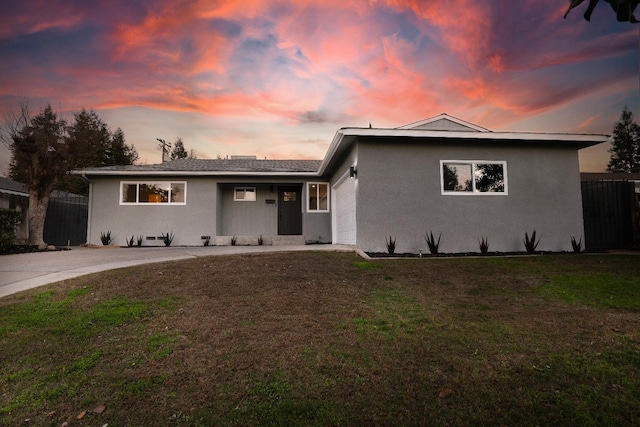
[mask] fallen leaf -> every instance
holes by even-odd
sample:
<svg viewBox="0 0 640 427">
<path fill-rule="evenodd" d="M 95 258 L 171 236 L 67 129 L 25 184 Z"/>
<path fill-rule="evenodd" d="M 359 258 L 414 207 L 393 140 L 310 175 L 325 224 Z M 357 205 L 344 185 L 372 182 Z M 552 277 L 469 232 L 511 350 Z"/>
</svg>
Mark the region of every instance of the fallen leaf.
<svg viewBox="0 0 640 427">
<path fill-rule="evenodd" d="M 439 398 L 444 398 L 451 394 L 453 391 L 452 389 L 449 388 L 441 390 L 439 394 Z"/>
<path fill-rule="evenodd" d="M 103 403 L 95 408 L 93 412 L 97 414 L 101 414 L 106 408 L 106 407 Z"/>
<path fill-rule="evenodd" d="M 82 419 L 86 414 L 87 411 L 85 410 L 86 411 L 82 411 L 77 417 L 78 420 Z"/>
</svg>

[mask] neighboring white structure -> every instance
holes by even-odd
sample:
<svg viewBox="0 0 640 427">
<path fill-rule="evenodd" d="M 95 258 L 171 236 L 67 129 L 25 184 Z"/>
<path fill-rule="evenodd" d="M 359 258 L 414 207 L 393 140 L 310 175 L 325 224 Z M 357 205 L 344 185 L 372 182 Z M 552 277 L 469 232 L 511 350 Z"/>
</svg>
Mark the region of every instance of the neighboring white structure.
<svg viewBox="0 0 640 427">
<path fill-rule="evenodd" d="M 91 182 L 89 218 L 87 241 L 99 245 L 101 232 L 111 231 L 119 245 L 132 236 L 143 236 L 145 245 L 161 245 L 160 234 L 174 232 L 174 245 L 200 245 L 207 235 L 216 244 L 228 244 L 234 235 L 238 244 L 255 243 L 260 235 L 266 243 L 290 242 L 354 244 L 370 252 L 385 252 L 385 237 L 394 236 L 398 252 L 428 252 L 423 236 L 428 230 L 442 237 L 440 250 L 444 252 L 478 252 L 478 238 L 488 237 L 491 251 L 522 251 L 524 233 L 536 230 L 541 239 L 539 250 L 571 250 L 570 237 L 584 235 L 583 226 L 578 155 L 579 149 L 607 141 L 607 135 L 494 132 L 444 114 L 430 119 L 393 129 L 363 128 L 343 128 L 337 131 L 323 160 L 260 160 L 252 158 L 206 160 L 184 159 L 154 165 L 90 168 L 77 171 Z"/>
</svg>

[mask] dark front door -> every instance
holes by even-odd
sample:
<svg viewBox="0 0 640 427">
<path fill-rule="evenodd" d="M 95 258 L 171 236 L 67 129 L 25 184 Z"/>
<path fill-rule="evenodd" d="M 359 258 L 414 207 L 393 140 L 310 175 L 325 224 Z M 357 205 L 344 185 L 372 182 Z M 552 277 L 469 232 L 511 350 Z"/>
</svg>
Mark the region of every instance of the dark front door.
<svg viewBox="0 0 640 427">
<path fill-rule="evenodd" d="M 278 193 L 279 193 L 278 208 L 278 235 L 302 235 L 302 229 L 301 193 L 301 187 L 280 187 Z"/>
</svg>

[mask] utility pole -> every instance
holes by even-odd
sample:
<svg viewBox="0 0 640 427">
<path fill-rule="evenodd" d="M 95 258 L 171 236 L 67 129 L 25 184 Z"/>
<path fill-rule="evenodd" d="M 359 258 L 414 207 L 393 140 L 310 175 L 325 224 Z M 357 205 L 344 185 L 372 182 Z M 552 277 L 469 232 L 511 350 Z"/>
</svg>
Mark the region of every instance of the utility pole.
<svg viewBox="0 0 640 427">
<path fill-rule="evenodd" d="M 171 148 L 171 143 L 166 141 L 166 140 L 158 138 L 155 139 L 160 142 L 159 147 L 161 147 L 162 153 L 162 163 L 169 160 L 169 152 Z"/>
</svg>

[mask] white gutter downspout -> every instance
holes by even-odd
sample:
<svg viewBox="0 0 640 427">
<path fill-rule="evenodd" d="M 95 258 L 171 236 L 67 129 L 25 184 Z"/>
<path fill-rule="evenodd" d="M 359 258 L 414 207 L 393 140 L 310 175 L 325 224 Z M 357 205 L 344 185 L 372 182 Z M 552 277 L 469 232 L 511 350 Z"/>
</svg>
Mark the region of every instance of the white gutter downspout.
<svg viewBox="0 0 640 427">
<path fill-rule="evenodd" d="M 87 228 L 86 232 L 85 243 L 90 244 L 89 238 L 91 234 L 91 228 L 92 220 L 91 222 L 92 212 L 92 199 L 93 193 L 92 186 L 93 184 L 91 180 L 87 177 L 84 171 L 80 174 L 89 184 L 88 210 L 87 219 Z"/>
</svg>

